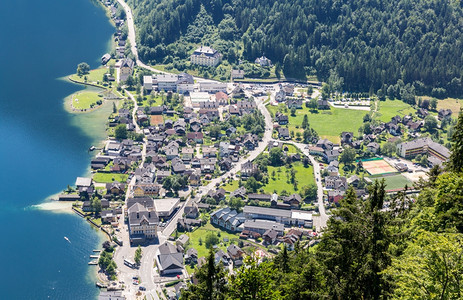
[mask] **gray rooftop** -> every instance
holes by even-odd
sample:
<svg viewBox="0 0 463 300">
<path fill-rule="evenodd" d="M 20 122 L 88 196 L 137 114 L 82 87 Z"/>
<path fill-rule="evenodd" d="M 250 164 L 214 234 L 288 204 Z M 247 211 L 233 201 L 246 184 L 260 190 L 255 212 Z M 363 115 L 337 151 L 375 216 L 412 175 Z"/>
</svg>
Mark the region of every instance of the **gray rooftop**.
<svg viewBox="0 0 463 300">
<path fill-rule="evenodd" d="M 245 206 L 243 209 L 243 213 L 246 214 L 256 214 L 273 216 L 278 217 L 283 217 L 290 218 L 291 216 L 291 211 L 287 210 L 269 208 L 253 206 Z"/>
</svg>

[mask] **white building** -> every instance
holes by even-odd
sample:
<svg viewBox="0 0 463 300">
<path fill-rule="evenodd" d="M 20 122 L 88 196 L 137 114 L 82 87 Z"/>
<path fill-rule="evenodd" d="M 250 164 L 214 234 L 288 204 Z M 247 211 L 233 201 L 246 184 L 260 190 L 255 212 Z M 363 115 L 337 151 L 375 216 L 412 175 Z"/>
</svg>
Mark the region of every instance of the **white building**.
<svg viewBox="0 0 463 300">
<path fill-rule="evenodd" d="M 218 92 L 225 92 L 226 94 L 227 88 L 227 83 L 216 82 L 210 81 L 204 81 L 199 83 L 199 88 L 201 92 L 215 93 Z"/>
<path fill-rule="evenodd" d="M 192 64 L 196 64 L 206 66 L 215 66 L 219 64 L 221 60 L 222 56 L 218 51 L 212 48 L 205 46 L 201 46 L 193 52 L 194 53 L 190 56 L 190 60 Z"/>
<path fill-rule="evenodd" d="M 182 73 L 178 75 L 174 74 L 163 74 L 155 76 L 151 76 L 151 75 L 143 77 L 143 87 L 145 90 L 150 91 L 154 89 L 160 91 L 170 91 L 177 92 L 181 94 L 194 91 L 194 80 L 192 76 L 186 73 Z"/>
<path fill-rule="evenodd" d="M 179 198 L 167 198 L 163 199 L 155 199 L 154 202 L 154 209 L 156 213 L 159 217 L 166 217 L 170 216 L 173 212 L 179 205 L 180 201 Z"/>
<path fill-rule="evenodd" d="M 177 84 L 178 76 L 174 74 L 161 74 L 156 76 L 157 88 L 160 91 L 177 91 Z"/>
<path fill-rule="evenodd" d="M 153 88 L 153 83 L 154 79 L 153 76 L 150 75 L 146 76 L 147 75 L 143 76 L 143 86 L 144 90 L 151 91 Z"/>
<path fill-rule="evenodd" d="M 190 97 L 193 107 L 199 107 L 201 102 L 206 102 L 211 101 L 210 99 L 211 95 L 206 92 L 191 92 L 190 95 Z"/>
<path fill-rule="evenodd" d="M 272 65 L 271 60 L 265 57 L 266 56 L 261 56 L 263 57 L 256 58 L 255 63 L 258 64 L 263 67 L 266 66 L 270 66 Z"/>
</svg>

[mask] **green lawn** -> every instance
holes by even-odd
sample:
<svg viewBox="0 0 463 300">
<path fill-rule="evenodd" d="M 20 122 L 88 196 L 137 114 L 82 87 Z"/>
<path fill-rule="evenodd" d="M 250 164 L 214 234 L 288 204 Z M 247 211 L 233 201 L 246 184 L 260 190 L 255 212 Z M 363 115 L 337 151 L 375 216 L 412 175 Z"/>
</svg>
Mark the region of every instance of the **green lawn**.
<svg viewBox="0 0 463 300">
<path fill-rule="evenodd" d="M 129 175 L 127 174 L 121 174 L 103 173 L 98 172 L 94 174 L 93 179 L 95 182 L 104 183 L 110 183 L 114 181 L 122 182 L 126 182 L 127 179 Z"/>
<path fill-rule="evenodd" d="M 101 100 L 102 101 L 103 101 L 103 97 L 99 97 L 99 93 L 95 92 L 88 91 L 84 92 L 78 93 L 72 96 L 72 106 L 77 109 L 88 109 L 92 107 L 97 105 L 97 101 Z"/>
<path fill-rule="evenodd" d="M 76 74 L 71 75 L 70 77 L 73 81 L 74 80 L 81 82 L 85 82 L 85 77 L 87 77 L 87 83 L 100 84 L 104 83 L 103 82 L 103 75 L 109 72 L 109 68 L 105 66 L 100 68 L 96 69 L 90 71 L 89 74 L 82 76 L 81 77 Z"/>
<path fill-rule="evenodd" d="M 279 194 L 285 189 L 289 194 L 295 193 L 293 184 L 287 182 L 290 176 L 289 169 L 287 174 L 285 167 L 280 167 L 280 172 L 278 172 L 278 167 L 269 166 L 268 169 L 269 179 L 269 183 L 263 187 L 264 193 L 271 194 L 275 191 Z M 306 169 L 301 162 L 293 163 L 293 167 L 296 171 L 296 180 L 298 183 L 298 189 L 302 189 L 302 186 L 310 184 L 315 182 L 312 165 Z M 272 172 L 275 171 L 275 179 L 272 178 Z"/>
<path fill-rule="evenodd" d="M 239 188 L 239 181 L 235 180 L 234 179 L 231 183 L 227 183 L 227 184 L 222 186 L 222 188 L 228 192 L 230 192 L 234 191 Z"/>
<path fill-rule="evenodd" d="M 379 101 L 378 104 L 378 111 L 377 115 L 380 121 L 384 122 L 388 122 L 392 119 L 391 118 L 397 115 L 404 116 L 415 112 L 415 109 L 408 104 L 400 100 L 387 100 L 385 101 Z"/>
<path fill-rule="evenodd" d="M 283 147 L 283 149 L 287 148 L 288 149 L 288 153 L 291 154 L 296 154 L 300 152 L 300 150 L 296 147 L 294 145 L 288 144 L 284 144 Z"/>
<path fill-rule="evenodd" d="M 388 176 L 382 177 L 383 178 L 385 179 L 386 189 L 386 190 L 390 190 L 402 188 L 406 185 L 408 185 L 408 187 L 411 187 L 413 183 L 408 179 L 402 175 L 396 175 L 392 176 Z M 381 177 L 378 178 L 372 178 L 372 180 L 377 179 L 381 179 L 382 178 Z"/>
<path fill-rule="evenodd" d="M 290 110 L 284 113 L 289 116 L 289 122 L 288 127 L 290 131 L 299 132 L 304 132 L 300 127 L 302 123 L 304 115 L 308 115 L 308 121 L 311 127 L 316 130 L 320 137 L 328 139 L 336 143 L 340 143 L 340 134 L 344 131 L 350 131 L 356 134 L 359 128 L 363 123 L 363 116 L 368 112 L 364 111 L 338 108 L 332 108 L 329 110 L 320 110 L 316 113 L 309 112 L 311 111 L 303 105 L 303 109 L 298 109 L 295 116 L 290 116 Z M 281 103 L 280 106 L 267 106 L 268 110 L 274 114 L 280 109 L 285 106 Z"/>
<path fill-rule="evenodd" d="M 226 249 L 234 239 L 236 244 L 239 237 L 239 234 L 232 234 L 215 227 L 208 222 L 207 224 L 191 232 L 186 233 L 190 239 L 189 243 L 188 248 L 195 248 L 198 252 L 198 258 L 203 257 L 207 257 L 209 251 L 205 245 L 205 238 L 209 231 L 215 232 L 216 234 L 221 233 L 219 238 L 220 242 L 218 246 L 222 250 L 226 251 Z M 229 241 L 225 243 L 223 240 L 225 237 L 229 239 Z M 202 245 L 199 245 L 199 241 L 200 237 L 202 240 Z"/>
</svg>

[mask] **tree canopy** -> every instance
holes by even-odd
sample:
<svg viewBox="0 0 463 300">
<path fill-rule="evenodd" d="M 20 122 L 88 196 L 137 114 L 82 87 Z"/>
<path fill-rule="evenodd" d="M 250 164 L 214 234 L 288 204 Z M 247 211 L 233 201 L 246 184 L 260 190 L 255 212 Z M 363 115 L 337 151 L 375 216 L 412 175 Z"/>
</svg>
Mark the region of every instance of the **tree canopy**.
<svg viewBox="0 0 463 300">
<path fill-rule="evenodd" d="M 460 24 L 463 12 L 459 1 L 423 0 L 360 1 L 311 0 L 255 1 L 229 0 L 180 0 L 176 1 L 158 0 L 130 0 L 138 27 L 139 54 L 144 61 L 155 63 L 171 63 L 179 69 L 186 69 L 188 57 L 199 44 L 210 45 L 222 53 L 232 64 L 242 59 L 252 62 L 264 54 L 277 65 L 276 74 L 281 69 L 287 77 L 300 78 L 306 75 L 316 75 L 319 80 L 330 83 L 330 90 L 344 90 L 368 92 L 381 90 L 381 95 L 391 94 L 407 101 L 414 101 L 414 95 L 431 94 L 435 97 L 454 96 L 462 94 L 463 57 L 462 37 L 463 28 Z"/>
</svg>

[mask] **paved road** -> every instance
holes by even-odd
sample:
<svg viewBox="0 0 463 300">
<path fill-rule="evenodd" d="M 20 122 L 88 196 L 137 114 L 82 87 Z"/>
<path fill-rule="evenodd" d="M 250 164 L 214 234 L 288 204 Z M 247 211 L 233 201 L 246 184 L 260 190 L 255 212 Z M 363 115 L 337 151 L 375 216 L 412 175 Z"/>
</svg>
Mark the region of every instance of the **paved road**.
<svg viewBox="0 0 463 300">
<path fill-rule="evenodd" d="M 151 71 L 151 72 L 155 72 L 163 74 L 172 74 L 172 73 L 161 71 L 145 64 L 139 59 L 136 41 L 136 33 L 135 28 L 134 21 L 131 8 L 129 6 L 125 1 L 121 0 L 117 0 L 119 4 L 123 7 L 126 13 L 126 18 L 128 29 L 128 39 L 130 42 L 132 52 L 136 60 L 136 64 L 140 67 L 144 68 Z M 206 79 L 198 77 L 193 77 L 197 82 L 204 81 L 213 81 L 215 80 Z"/>
<path fill-rule="evenodd" d="M 281 141 L 285 143 L 291 144 L 299 148 L 303 154 L 307 156 L 310 160 L 313 166 L 314 170 L 314 174 L 316 179 L 317 189 L 317 194 L 319 213 L 320 214 L 319 218 L 314 218 L 314 225 L 318 231 L 326 227 L 327 221 L 329 217 L 326 213 L 323 198 L 323 188 L 322 183 L 321 172 L 319 164 L 312 155 L 310 155 L 308 148 L 306 144 L 299 143 L 291 141 Z"/>
</svg>

